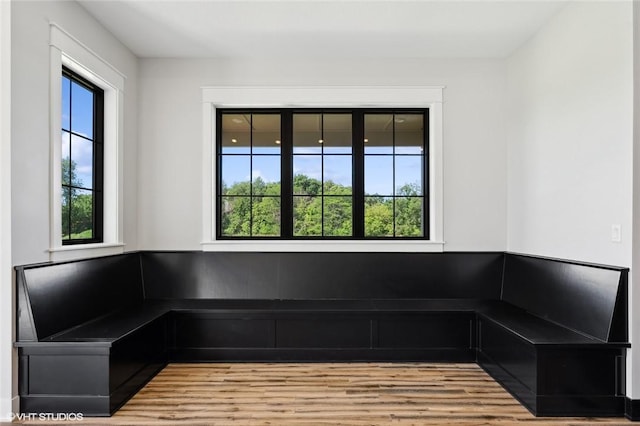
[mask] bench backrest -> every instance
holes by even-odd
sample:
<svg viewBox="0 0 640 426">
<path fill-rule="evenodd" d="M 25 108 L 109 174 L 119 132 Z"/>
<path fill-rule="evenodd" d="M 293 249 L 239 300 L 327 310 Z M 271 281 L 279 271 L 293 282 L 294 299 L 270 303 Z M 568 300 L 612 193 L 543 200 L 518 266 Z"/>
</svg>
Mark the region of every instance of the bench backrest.
<svg viewBox="0 0 640 426">
<path fill-rule="evenodd" d="M 16 267 L 17 279 L 18 341 L 31 341 L 40 340 L 72 327 L 114 311 L 143 302 L 143 292 L 139 258 L 138 253 L 63 263 Z"/>
<path fill-rule="evenodd" d="M 628 269 L 536 257 L 506 253 L 503 280 L 502 300 L 522 308 L 535 315 L 604 341 L 609 342 L 627 342 L 627 283 Z"/>
<path fill-rule="evenodd" d="M 18 341 L 39 340 L 103 315 L 141 303 L 144 298 L 157 299 L 219 298 L 224 299 L 397 299 L 442 298 L 499 299 L 520 307 L 533 314 L 604 341 L 627 341 L 627 269 L 504 253 L 293 253 L 142 252 L 87 260 L 17 267 Z"/>
<path fill-rule="evenodd" d="M 499 299 L 504 253 L 488 252 L 406 253 L 358 253 L 352 252 L 330 253 L 281 252 L 277 253 L 241 252 L 141 252 L 146 298 L 168 299 L 179 298 L 275 299 L 385 299 L 442 298 Z"/>
</svg>

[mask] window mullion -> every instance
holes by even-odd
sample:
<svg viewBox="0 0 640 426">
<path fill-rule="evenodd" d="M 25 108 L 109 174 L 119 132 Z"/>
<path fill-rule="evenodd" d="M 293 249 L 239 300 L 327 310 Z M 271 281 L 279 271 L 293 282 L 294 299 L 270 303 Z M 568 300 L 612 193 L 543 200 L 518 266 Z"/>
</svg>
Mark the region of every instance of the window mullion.
<svg viewBox="0 0 640 426">
<path fill-rule="evenodd" d="M 392 235 L 394 239 L 396 236 L 396 200 L 397 202 L 396 193 L 396 115 L 395 112 L 392 116 L 392 144 L 393 148 L 392 155 L 392 204 Z"/>
<path fill-rule="evenodd" d="M 94 181 L 93 191 L 94 213 L 94 237 L 101 242 L 104 238 L 104 196 L 103 192 L 104 184 L 104 141 L 103 137 L 104 133 L 104 96 L 103 92 L 94 92 L 94 138 L 93 142 L 94 154 L 93 175 Z"/>
<path fill-rule="evenodd" d="M 429 177 L 430 171 L 429 161 L 430 157 L 429 140 L 430 127 L 429 116 L 430 118 L 429 110 L 426 110 L 423 114 L 423 154 L 422 158 L 423 168 L 423 186 L 421 196 L 422 194 L 423 206 L 423 216 L 422 220 L 423 224 L 423 236 L 428 239 L 431 239 L 430 230 L 430 222 L 429 218 L 430 206 L 430 194 L 431 192 L 429 188 L 430 181 Z"/>
<path fill-rule="evenodd" d="M 365 201 L 364 182 L 364 113 L 361 111 L 353 111 L 352 116 L 352 142 L 353 180 L 352 198 L 353 238 L 364 238 L 364 205 Z"/>
<path fill-rule="evenodd" d="M 320 218 L 321 222 L 321 236 L 324 237 L 325 219 L 324 209 L 325 205 L 325 195 L 324 186 L 325 188 L 324 157 L 324 113 L 320 113 L 320 140 L 322 141 L 321 148 L 321 155 L 320 153 L 321 161 L 321 179 L 320 186 L 321 208 L 321 214 Z"/>
<path fill-rule="evenodd" d="M 253 112 L 249 116 L 249 147 L 250 145 L 249 153 L 250 157 L 249 158 L 250 163 L 249 172 L 249 236 L 253 238 L 253 226 L 254 212 L 253 205 L 254 201 L 253 178 L 253 160 L 254 156 L 253 137 Z"/>
<path fill-rule="evenodd" d="M 291 238 L 293 234 L 293 139 L 292 110 L 283 110 L 281 113 L 281 204 L 281 238 Z"/>
</svg>

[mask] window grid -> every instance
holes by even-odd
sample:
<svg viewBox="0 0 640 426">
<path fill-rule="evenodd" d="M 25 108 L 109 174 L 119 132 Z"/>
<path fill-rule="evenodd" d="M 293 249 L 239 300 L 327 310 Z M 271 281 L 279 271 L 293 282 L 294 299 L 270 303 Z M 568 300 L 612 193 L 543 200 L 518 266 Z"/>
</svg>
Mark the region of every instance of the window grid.
<svg viewBox="0 0 640 426">
<path fill-rule="evenodd" d="M 315 112 L 308 113 L 296 111 L 294 115 L 319 115 L 319 129 L 320 151 L 316 153 L 296 153 L 294 148 L 293 160 L 303 157 L 318 158 L 320 165 L 320 182 L 319 194 L 314 195 L 301 193 L 296 192 L 294 184 L 292 192 L 294 201 L 294 227 L 293 238 L 299 239 L 303 238 L 314 237 L 318 238 L 325 237 L 350 237 L 353 233 L 353 176 L 349 184 L 349 194 L 331 194 L 327 193 L 327 185 L 330 180 L 327 175 L 327 163 L 329 159 L 335 158 L 339 159 L 348 157 L 351 170 L 353 170 L 353 146 L 352 137 L 348 139 L 350 153 L 328 152 L 328 142 L 334 142 L 327 140 L 327 133 L 325 129 L 325 112 Z M 295 215 L 296 201 L 303 199 L 305 197 L 320 198 L 320 233 L 315 235 L 311 234 L 296 233 Z M 331 213 L 329 200 L 338 200 L 347 198 L 351 199 L 349 211 L 349 220 L 351 223 L 349 235 L 335 235 L 338 233 L 333 233 L 326 223 Z M 349 115 L 349 122 L 351 119 L 351 114 L 338 114 L 328 113 L 332 115 Z M 332 183 L 336 185 L 340 185 L 337 181 Z"/>
<path fill-rule="evenodd" d="M 424 210 L 426 206 L 425 190 L 427 182 L 425 160 L 427 157 L 426 129 L 429 128 L 425 125 L 427 115 L 423 115 L 423 124 L 422 129 L 424 138 L 421 150 L 422 154 L 398 152 L 397 133 L 397 124 L 400 116 L 406 115 L 406 113 L 399 114 L 393 113 L 391 117 L 391 151 L 387 153 L 373 152 L 365 153 L 365 174 L 366 172 L 366 158 L 376 157 L 381 158 L 391 158 L 391 163 L 392 185 L 390 194 L 367 194 L 365 191 L 365 198 L 372 198 L 381 197 L 384 199 L 390 199 L 392 204 L 392 215 L 391 234 L 385 235 L 374 235 L 374 236 L 385 239 L 400 237 L 405 238 L 410 237 L 398 234 L 398 200 L 411 199 L 419 199 L 423 200 L 422 207 L 422 215 L 424 219 L 422 225 L 421 233 L 426 234 L 425 230 L 428 225 L 426 221 Z M 397 180 L 398 162 L 398 157 L 403 158 L 412 158 L 417 157 L 421 159 L 421 170 L 422 182 L 420 182 L 421 190 L 418 195 L 398 195 L 398 184 Z M 365 237 L 370 238 L 368 234 L 365 228 Z"/>
<path fill-rule="evenodd" d="M 265 198 L 277 200 L 281 205 L 281 195 L 274 195 L 256 192 L 253 173 L 256 158 L 265 158 L 276 157 L 281 158 L 281 153 L 277 154 L 266 152 L 256 152 L 254 137 L 254 115 L 277 115 L 266 111 L 256 111 L 256 113 L 243 111 L 233 113 L 245 115 L 249 117 L 248 121 L 249 147 L 248 152 L 224 152 L 223 148 L 219 147 L 218 164 L 219 170 L 224 169 L 224 159 L 227 157 L 235 157 L 237 158 L 248 157 L 248 192 L 245 194 L 231 195 L 223 191 L 223 179 L 219 173 L 218 198 L 218 210 L 220 218 L 218 226 L 218 230 L 222 237 L 230 236 L 223 234 L 222 224 L 224 219 L 225 209 L 229 204 L 229 200 L 240 200 L 245 199 L 249 205 L 248 212 L 249 220 L 247 232 L 239 235 L 242 237 L 259 238 L 277 237 L 277 235 L 261 234 L 256 231 L 255 211 L 257 207 Z M 222 140 L 222 129 L 219 128 L 218 135 L 218 140 Z M 281 229 L 280 220 L 277 228 Z M 281 134 L 277 137 L 281 140 Z"/>
<path fill-rule="evenodd" d="M 346 239 L 382 240 L 387 239 L 429 239 L 428 176 L 427 172 L 428 150 L 428 109 L 282 109 L 270 110 L 254 109 L 248 110 L 218 109 L 218 123 L 222 123 L 221 119 L 224 114 L 255 113 L 274 113 L 281 115 L 281 177 L 280 214 L 281 212 L 280 236 L 268 236 L 277 239 L 331 239 L 335 240 Z M 327 153 L 324 142 L 319 153 L 309 154 L 294 153 L 292 114 L 319 114 L 321 123 L 320 128 L 320 138 L 325 140 L 324 117 L 325 113 L 351 114 L 353 123 L 351 128 L 352 142 L 351 154 Z M 367 236 L 363 225 L 368 195 L 364 190 L 365 157 L 376 157 L 387 156 L 392 158 L 392 193 L 383 197 L 392 199 L 392 218 L 393 230 L 390 236 Z M 321 235 L 295 235 L 294 213 L 296 197 L 310 196 L 306 194 L 299 194 L 294 190 L 293 179 L 294 175 L 293 168 L 294 159 L 300 155 L 320 157 L 321 169 L 320 195 L 321 199 Z M 325 214 L 327 210 L 327 200 L 348 196 L 325 194 L 325 161 L 330 157 L 351 156 L 351 171 L 353 175 L 351 182 L 351 227 L 351 236 L 327 235 L 325 231 Z M 384 114 L 392 114 L 392 152 L 387 154 L 373 153 L 364 153 L 364 144 L 363 117 L 368 114 Z M 422 115 L 422 131 L 421 154 L 396 152 L 396 114 Z M 399 195 L 397 191 L 397 157 L 419 157 L 421 170 L 420 193 L 416 195 Z M 401 235 L 398 230 L 398 202 L 402 199 L 421 199 L 420 236 Z M 229 198 L 221 192 L 222 184 L 221 159 L 222 155 L 234 155 L 228 153 L 222 154 L 221 143 L 217 143 L 218 166 L 217 227 L 217 234 L 219 239 L 241 239 L 262 238 L 261 236 L 243 235 L 224 235 L 221 226 L 221 217 L 223 198 Z M 216 128 L 217 140 L 221 141 L 221 124 Z M 251 209 L 251 220 L 253 224 L 255 210 Z M 270 154 L 255 154 L 251 155 L 272 155 Z"/>
<path fill-rule="evenodd" d="M 68 106 L 62 108 L 61 127 L 64 147 L 65 137 L 68 142 L 68 151 L 62 153 L 62 162 L 61 167 L 62 175 L 62 244 L 67 245 L 103 242 L 103 147 L 104 93 L 101 89 L 69 69 L 63 66 L 61 76 L 62 94 L 63 104 L 66 95 L 68 102 Z M 84 134 L 77 130 L 74 120 L 82 121 L 75 115 L 74 100 L 74 91 L 76 87 L 91 93 L 91 102 L 89 114 L 91 118 L 90 134 Z M 79 152 L 74 153 L 74 141 L 83 141 L 89 143 L 91 148 L 90 160 L 90 181 L 79 181 L 77 174 L 82 171 L 75 159 Z M 90 211 L 87 211 L 86 196 L 90 196 Z M 68 93 L 64 93 L 65 80 L 68 82 Z M 68 126 L 65 126 L 65 113 L 68 117 Z M 65 165 L 65 154 L 69 160 Z M 85 204 L 83 210 L 78 206 Z M 74 228 L 80 225 L 80 229 Z"/>
</svg>

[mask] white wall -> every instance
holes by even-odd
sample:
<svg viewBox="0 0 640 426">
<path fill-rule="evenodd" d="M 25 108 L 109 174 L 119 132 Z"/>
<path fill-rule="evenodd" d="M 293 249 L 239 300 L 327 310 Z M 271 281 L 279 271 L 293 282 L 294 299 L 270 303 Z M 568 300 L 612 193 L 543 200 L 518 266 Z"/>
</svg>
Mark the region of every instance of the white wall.
<svg viewBox="0 0 640 426">
<path fill-rule="evenodd" d="M 633 149 L 633 213 L 633 255 L 631 271 L 640 271 L 640 213 L 640 166 L 640 78 L 636 77 L 634 81 L 634 88 L 633 92 L 634 98 Z M 631 320 L 629 324 L 631 341 L 640 343 L 640 316 L 633 307 L 640 307 L 640 273 L 634 273 L 631 278 L 629 299 L 631 309 L 629 309 Z M 633 6 L 634 38 L 633 64 L 634 76 L 640 76 L 640 2 L 635 1 Z M 633 385 L 633 399 L 640 399 L 640 350 L 631 350 L 631 362 L 630 381 Z"/>
<path fill-rule="evenodd" d="M 0 422 L 10 419 L 10 413 L 15 412 L 17 400 L 14 396 L 17 392 L 17 384 L 12 379 L 16 363 L 15 351 L 12 346 L 13 338 L 14 301 L 11 247 L 11 64 L 11 3 L 6 1 L 0 1 L 0 299 L 3 305 L 0 310 Z"/>
<path fill-rule="evenodd" d="M 143 59 L 140 63 L 140 89 L 139 118 L 140 139 L 139 212 L 139 242 L 142 249 L 200 249 L 202 204 L 202 124 L 201 87 L 212 85 L 273 85 L 278 86 L 353 85 L 444 85 L 444 228 L 445 250 L 504 250 L 506 242 L 506 154 L 503 117 L 505 80 L 504 60 L 497 60 L 339 59 L 298 60 L 289 58 L 247 60 L 193 60 Z"/>
<path fill-rule="evenodd" d="M 630 266 L 631 257 L 632 143 L 632 30 L 630 2 L 578 2 L 570 4 L 557 15 L 528 43 L 509 58 L 507 66 L 508 92 L 507 115 L 508 175 L 508 250 L 512 251 L 617 265 Z M 612 224 L 621 224 L 622 242 L 611 242 Z"/>
<path fill-rule="evenodd" d="M 633 178 L 640 177 L 640 158 L 633 173 L 633 87 L 632 4 L 628 1 L 571 3 L 556 16 L 529 42 L 510 57 L 507 64 L 508 210 L 508 251 L 519 252 L 631 267 L 632 254 Z M 628 353 L 627 395 L 633 398 L 640 398 L 640 353 L 637 349 Z M 638 344 L 639 331 L 632 326 L 640 321 L 640 312 L 634 306 L 640 306 L 639 292 L 630 284 L 630 335 L 632 344 Z M 621 242 L 611 242 L 611 224 L 621 224 Z"/>
<path fill-rule="evenodd" d="M 13 94 L 12 113 L 13 249 L 13 264 L 23 264 L 49 260 L 49 195 L 50 191 L 49 92 L 50 71 L 49 62 L 50 22 L 54 22 L 125 75 L 124 126 L 124 238 L 127 250 L 137 249 L 136 213 L 137 205 L 136 165 L 137 159 L 137 58 L 75 2 L 20 1 L 12 4 L 12 88 Z"/>
<path fill-rule="evenodd" d="M 0 282 L 0 312 L 4 313 L 0 325 L 0 420 L 12 411 L 6 407 L 6 399 L 17 393 L 17 374 L 15 352 L 7 349 L 12 347 L 14 324 L 12 285 L 5 277 L 12 276 L 11 265 L 49 261 L 50 156 L 49 125 L 50 22 L 56 23 L 125 75 L 124 172 L 124 236 L 127 251 L 137 249 L 136 221 L 137 217 L 137 186 L 135 182 L 137 173 L 137 58 L 93 19 L 84 9 L 74 2 L 21 2 L 11 2 L 11 58 L 5 58 L 4 44 L 2 51 L 2 67 L 11 66 L 11 157 L 5 157 L 5 139 L 2 135 L 2 159 L 11 158 L 11 237 L 2 234 L 2 256 Z M 8 21 L 4 11 L 9 9 L 8 2 L 0 0 L 3 32 Z M 6 181 L 2 178 L 0 192 L 2 199 L 2 223 L 6 220 L 3 188 Z M 8 171 L 3 164 L 1 170 L 3 176 Z M 8 100 L 2 94 L 2 106 Z M 6 252 L 10 243 L 10 257 Z"/>
</svg>

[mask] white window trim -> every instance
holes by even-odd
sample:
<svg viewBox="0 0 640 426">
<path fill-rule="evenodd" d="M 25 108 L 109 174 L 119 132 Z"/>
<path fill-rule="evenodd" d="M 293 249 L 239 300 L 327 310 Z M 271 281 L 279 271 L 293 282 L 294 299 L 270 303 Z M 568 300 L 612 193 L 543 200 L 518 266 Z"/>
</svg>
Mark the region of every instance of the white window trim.
<svg viewBox="0 0 640 426">
<path fill-rule="evenodd" d="M 412 252 L 442 252 L 444 247 L 443 232 L 443 122 L 442 107 L 444 86 L 310 86 L 302 87 L 246 86 L 240 87 L 218 86 L 202 88 L 203 116 L 203 221 L 202 225 L 203 235 L 202 247 L 204 251 L 385 251 Z M 216 152 L 215 129 L 216 109 L 234 107 L 284 107 L 365 108 L 429 108 L 429 174 L 430 220 L 431 240 L 405 241 L 399 240 L 381 241 L 352 240 L 344 241 L 273 240 L 257 241 L 243 241 L 216 240 L 215 225 L 215 200 Z"/>
<path fill-rule="evenodd" d="M 50 260 L 57 261 L 99 256 L 122 253 L 124 249 L 123 238 L 123 124 L 123 105 L 125 76 L 95 53 L 56 24 L 50 23 L 50 125 L 51 159 L 50 230 Z M 103 243 L 62 246 L 61 203 L 61 105 L 61 73 L 63 65 L 72 70 L 104 90 L 104 177 L 103 194 L 104 198 Z"/>
</svg>

